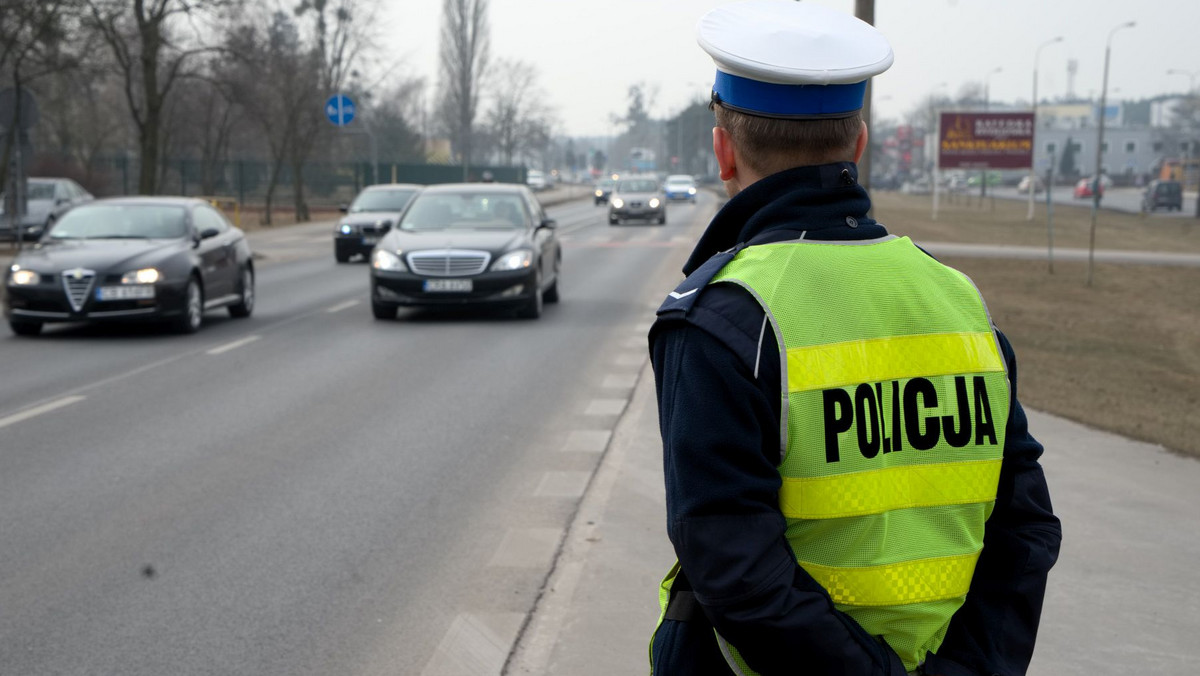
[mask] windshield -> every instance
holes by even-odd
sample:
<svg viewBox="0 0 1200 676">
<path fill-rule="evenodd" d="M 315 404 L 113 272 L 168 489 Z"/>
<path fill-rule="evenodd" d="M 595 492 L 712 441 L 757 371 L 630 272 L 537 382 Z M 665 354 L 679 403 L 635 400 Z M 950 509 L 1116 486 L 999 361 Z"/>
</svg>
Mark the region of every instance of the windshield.
<svg viewBox="0 0 1200 676">
<path fill-rule="evenodd" d="M 623 193 L 645 193 L 656 192 L 658 189 L 657 181 L 641 179 L 642 180 L 629 180 L 621 181 L 618 185 L 617 191 Z"/>
<path fill-rule="evenodd" d="M 117 204 L 86 205 L 75 208 L 68 212 L 53 226 L 48 235 L 49 239 L 164 239 L 184 237 L 187 233 L 185 208 L 180 206 Z"/>
<path fill-rule="evenodd" d="M 520 194 L 488 192 L 443 192 L 420 194 L 399 225 L 402 230 L 419 231 L 454 229 L 486 229 L 513 230 L 528 227 L 529 215 Z"/>
<path fill-rule="evenodd" d="M 691 185 L 695 182 L 690 176 L 671 176 L 667 178 L 667 183 L 673 185 Z"/>
<path fill-rule="evenodd" d="M 54 200 L 55 188 L 54 183 L 37 183 L 30 181 L 27 185 L 27 200 Z"/>
<path fill-rule="evenodd" d="M 417 191 L 411 190 L 370 190 L 360 193 L 349 207 L 349 212 L 401 211 Z"/>
<path fill-rule="evenodd" d="M 601 180 L 597 185 L 598 188 L 606 190 L 611 190 L 615 182 L 611 180 Z"/>
</svg>

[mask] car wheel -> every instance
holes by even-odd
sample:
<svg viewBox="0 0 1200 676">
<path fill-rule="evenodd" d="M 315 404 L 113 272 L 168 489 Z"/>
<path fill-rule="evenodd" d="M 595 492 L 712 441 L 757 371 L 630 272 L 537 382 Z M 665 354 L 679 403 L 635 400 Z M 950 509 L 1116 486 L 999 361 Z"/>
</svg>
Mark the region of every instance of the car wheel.
<svg viewBox="0 0 1200 676">
<path fill-rule="evenodd" d="M 609 225 L 616 225 L 619 223 L 619 219 L 615 217 L 611 216 L 610 215 L 608 219 Z"/>
<path fill-rule="evenodd" d="M 660 225 L 664 225 L 667 221 L 665 212 L 659 216 L 656 222 Z"/>
<path fill-rule="evenodd" d="M 542 314 L 544 297 L 540 287 L 541 282 L 540 275 L 534 284 L 534 292 L 531 298 L 517 312 L 518 317 L 524 319 L 537 319 Z"/>
<path fill-rule="evenodd" d="M 558 282 L 561 276 L 561 259 L 555 267 L 555 278 L 551 285 L 543 294 L 543 300 L 547 303 L 555 303 L 559 302 Z"/>
<path fill-rule="evenodd" d="M 338 263 L 345 263 L 349 262 L 350 258 L 350 254 L 339 249 L 335 249 L 335 258 Z"/>
<path fill-rule="evenodd" d="M 251 268 L 248 266 L 242 269 L 240 291 L 240 301 L 233 305 L 229 306 L 228 310 L 230 315 L 235 318 L 242 318 L 249 317 L 254 309 L 255 295 L 255 283 L 254 274 Z"/>
<path fill-rule="evenodd" d="M 199 281 L 194 277 L 190 277 L 184 295 L 185 299 L 181 314 L 173 320 L 172 327 L 177 333 L 186 334 L 196 333 L 203 322 L 203 294 Z"/>
<path fill-rule="evenodd" d="M 10 327 L 13 333 L 19 336 L 36 336 L 41 332 L 43 325 L 41 322 L 33 322 L 9 321 Z"/>
<path fill-rule="evenodd" d="M 379 303 L 375 301 L 371 301 L 372 313 L 375 319 L 380 320 L 395 320 L 397 313 L 397 309 L 395 306 Z"/>
</svg>

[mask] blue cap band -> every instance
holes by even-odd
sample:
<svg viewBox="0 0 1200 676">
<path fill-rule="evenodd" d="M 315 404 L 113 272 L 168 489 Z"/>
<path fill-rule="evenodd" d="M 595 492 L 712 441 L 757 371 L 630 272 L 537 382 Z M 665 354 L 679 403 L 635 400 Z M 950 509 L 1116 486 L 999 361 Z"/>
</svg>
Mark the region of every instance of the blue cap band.
<svg viewBox="0 0 1200 676">
<path fill-rule="evenodd" d="M 718 70 L 713 88 L 714 100 L 732 109 L 752 115 L 789 119 L 848 117 L 862 108 L 867 82 L 847 84 L 813 85 L 794 85 L 767 83 L 729 74 Z"/>
</svg>

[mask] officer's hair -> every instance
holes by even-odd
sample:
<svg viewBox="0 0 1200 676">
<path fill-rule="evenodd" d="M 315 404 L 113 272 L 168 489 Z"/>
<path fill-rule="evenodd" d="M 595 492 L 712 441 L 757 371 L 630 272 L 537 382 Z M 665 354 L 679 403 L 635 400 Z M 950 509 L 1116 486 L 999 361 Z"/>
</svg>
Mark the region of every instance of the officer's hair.
<svg viewBox="0 0 1200 676">
<path fill-rule="evenodd" d="M 742 159 L 752 171 L 764 176 L 794 167 L 853 160 L 862 121 L 860 113 L 856 112 L 851 117 L 840 119 L 790 120 L 759 117 L 738 112 L 718 104 L 712 105 L 717 125 L 728 132 Z"/>
</svg>

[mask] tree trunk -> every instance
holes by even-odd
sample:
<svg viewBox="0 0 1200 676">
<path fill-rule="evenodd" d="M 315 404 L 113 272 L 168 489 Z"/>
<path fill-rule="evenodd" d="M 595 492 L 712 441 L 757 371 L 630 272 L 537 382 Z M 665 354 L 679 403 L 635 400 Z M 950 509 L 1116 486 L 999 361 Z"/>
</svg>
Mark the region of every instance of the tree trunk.
<svg viewBox="0 0 1200 676">
<path fill-rule="evenodd" d="M 296 223 L 308 222 L 310 217 L 304 194 L 304 186 L 303 171 L 304 163 L 302 160 L 294 158 L 292 162 L 293 180 L 293 200 L 295 212 L 295 219 Z"/>
</svg>

